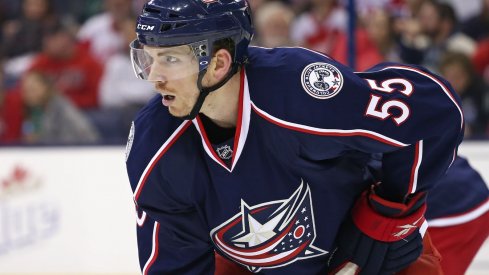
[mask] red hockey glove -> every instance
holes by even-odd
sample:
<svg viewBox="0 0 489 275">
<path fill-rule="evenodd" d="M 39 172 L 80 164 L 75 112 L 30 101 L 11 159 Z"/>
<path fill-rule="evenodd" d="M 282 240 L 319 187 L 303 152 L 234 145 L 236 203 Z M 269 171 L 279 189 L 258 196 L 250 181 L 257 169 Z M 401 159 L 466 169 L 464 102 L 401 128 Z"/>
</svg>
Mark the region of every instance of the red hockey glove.
<svg viewBox="0 0 489 275">
<path fill-rule="evenodd" d="M 344 222 L 337 236 L 336 247 L 331 254 L 328 264 L 330 274 L 334 274 L 348 262 L 352 262 L 359 266 L 360 274 L 370 275 L 377 274 L 391 274 L 401 270 L 409 265 L 419 257 L 422 251 L 422 238 L 418 230 L 425 220 L 424 213 L 426 209 L 424 193 L 418 194 L 409 199 L 406 204 L 388 201 L 379 197 L 372 189 L 363 193 L 351 211 L 351 218 Z"/>
</svg>

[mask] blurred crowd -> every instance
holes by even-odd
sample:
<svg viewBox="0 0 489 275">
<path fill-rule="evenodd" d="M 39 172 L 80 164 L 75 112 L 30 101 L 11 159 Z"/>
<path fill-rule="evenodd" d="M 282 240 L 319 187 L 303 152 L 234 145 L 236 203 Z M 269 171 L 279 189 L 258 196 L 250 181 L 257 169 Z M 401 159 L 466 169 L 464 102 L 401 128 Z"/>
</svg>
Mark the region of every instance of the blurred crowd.
<svg viewBox="0 0 489 275">
<path fill-rule="evenodd" d="M 18 1 L 0 0 L 0 144 L 125 144 L 132 119 L 136 113 L 154 93 L 152 84 L 138 79 L 133 75 L 128 46 L 135 37 L 135 18 L 147 0 L 24 0 Z M 361 71 L 381 62 L 390 61 L 421 65 L 446 78 L 461 97 L 466 121 L 466 139 L 489 139 L 489 0 L 444 1 L 424 0 L 356 0 L 355 59 L 355 70 Z M 346 64 L 348 60 L 348 0 L 250 0 L 256 31 L 252 44 L 263 47 L 292 46 L 306 47 L 326 54 Z"/>
</svg>

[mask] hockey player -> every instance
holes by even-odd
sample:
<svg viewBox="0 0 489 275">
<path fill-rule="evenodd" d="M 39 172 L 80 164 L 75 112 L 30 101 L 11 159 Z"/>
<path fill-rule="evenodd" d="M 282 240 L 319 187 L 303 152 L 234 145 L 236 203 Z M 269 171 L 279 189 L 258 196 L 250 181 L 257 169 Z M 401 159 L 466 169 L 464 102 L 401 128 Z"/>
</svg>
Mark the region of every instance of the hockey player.
<svg viewBox="0 0 489 275">
<path fill-rule="evenodd" d="M 421 68 L 389 63 L 379 65 L 363 73 L 356 73 L 324 55 L 303 48 L 285 48 L 267 49 L 248 46 L 253 34 L 248 5 L 245 0 L 153 0 L 146 4 L 137 22 L 137 38 L 131 45 L 133 66 L 138 77 L 153 82 L 158 93 L 140 112 L 133 123 L 127 146 L 127 168 L 138 213 L 138 234 L 141 266 L 144 274 L 213 274 L 215 270 L 214 252 L 254 272 L 262 274 L 324 274 L 340 269 L 350 261 L 359 266 L 361 274 L 389 274 L 404 269 L 418 258 L 422 250 L 422 236 L 425 230 L 426 195 L 454 160 L 463 131 L 463 116 L 458 99 L 446 81 Z M 368 176 L 367 162 L 371 153 L 383 153 L 382 166 L 383 182 L 375 186 Z M 152 238 L 151 247 L 144 241 L 150 234 Z"/>
</svg>

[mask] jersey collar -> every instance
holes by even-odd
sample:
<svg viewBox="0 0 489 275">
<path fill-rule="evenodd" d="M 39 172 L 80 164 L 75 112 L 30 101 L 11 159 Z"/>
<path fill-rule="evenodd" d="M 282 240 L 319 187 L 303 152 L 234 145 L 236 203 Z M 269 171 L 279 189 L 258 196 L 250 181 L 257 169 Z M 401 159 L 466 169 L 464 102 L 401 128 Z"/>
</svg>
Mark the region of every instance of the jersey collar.
<svg viewBox="0 0 489 275">
<path fill-rule="evenodd" d="M 251 107 L 248 84 L 244 67 L 243 66 L 240 72 L 241 76 L 241 81 L 240 85 L 238 113 L 236 127 L 231 165 L 229 168 L 215 152 L 205 131 L 201 120 L 199 116 L 192 120 L 192 121 L 201 137 L 204 149 L 210 158 L 222 167 L 230 172 L 232 172 L 236 165 L 242 152 L 248 133 L 250 121 Z"/>
</svg>

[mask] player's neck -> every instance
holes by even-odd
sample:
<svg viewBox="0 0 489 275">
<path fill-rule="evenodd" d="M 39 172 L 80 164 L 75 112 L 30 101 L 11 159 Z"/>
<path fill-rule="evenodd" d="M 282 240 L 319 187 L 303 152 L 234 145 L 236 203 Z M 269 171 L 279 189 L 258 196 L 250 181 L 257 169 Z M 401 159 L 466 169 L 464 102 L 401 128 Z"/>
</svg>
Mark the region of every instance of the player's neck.
<svg viewBox="0 0 489 275">
<path fill-rule="evenodd" d="M 201 111 L 217 125 L 226 128 L 235 127 L 238 113 L 238 108 L 240 84 L 240 73 L 238 72 L 223 86 L 217 90 L 209 94 L 205 100 Z"/>
</svg>

